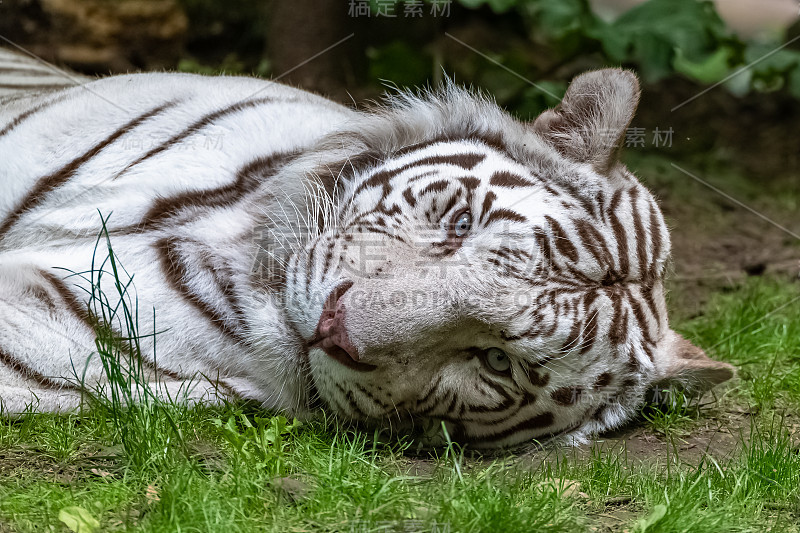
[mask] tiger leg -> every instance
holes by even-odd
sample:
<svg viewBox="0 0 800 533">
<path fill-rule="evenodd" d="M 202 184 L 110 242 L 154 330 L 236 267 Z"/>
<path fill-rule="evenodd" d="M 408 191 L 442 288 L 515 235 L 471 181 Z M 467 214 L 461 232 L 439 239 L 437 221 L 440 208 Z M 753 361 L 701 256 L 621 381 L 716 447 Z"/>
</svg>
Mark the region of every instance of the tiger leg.
<svg viewBox="0 0 800 533">
<path fill-rule="evenodd" d="M 82 396 L 78 378 L 86 362 L 94 351 L 94 334 L 80 320 L 65 309 L 65 302 L 55 287 L 48 283 L 48 274 L 29 264 L 24 265 L 0 259 L 0 404 L 4 415 L 16 415 L 30 410 L 57 412 L 75 409 L 80 405 Z"/>
<path fill-rule="evenodd" d="M 88 392 L 103 395 L 110 385 L 95 343 L 96 335 L 87 307 L 73 293 L 60 272 L 0 259 L 0 407 L 4 416 L 13 416 L 32 411 L 45 412 L 61 412 L 78 409 Z M 218 401 L 227 396 L 225 389 L 202 375 L 189 379 L 176 375 L 166 375 L 147 363 L 146 357 L 140 357 L 132 365 L 130 357 L 123 356 L 115 361 L 122 364 L 123 382 L 131 374 L 136 374 L 131 386 L 139 388 L 130 395 L 134 398 L 144 398 L 143 391 L 166 401 Z"/>
</svg>

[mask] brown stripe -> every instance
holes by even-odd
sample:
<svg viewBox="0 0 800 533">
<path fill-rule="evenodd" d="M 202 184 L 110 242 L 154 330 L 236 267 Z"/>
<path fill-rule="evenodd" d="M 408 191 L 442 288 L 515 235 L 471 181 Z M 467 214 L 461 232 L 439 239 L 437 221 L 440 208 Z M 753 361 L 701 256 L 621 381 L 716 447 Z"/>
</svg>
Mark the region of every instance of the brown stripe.
<svg viewBox="0 0 800 533">
<path fill-rule="evenodd" d="M 476 189 L 480 186 L 481 182 L 478 178 L 473 177 L 463 177 L 459 178 L 459 182 L 466 188 L 467 188 L 469 193 L 468 198 L 470 198 L 472 193 L 474 189 Z"/>
<path fill-rule="evenodd" d="M 29 90 L 39 91 L 68 88 L 78 85 L 74 82 L 68 82 L 70 83 L 58 84 L 38 84 L 34 83 L 28 84 L 20 84 L 0 83 L 0 89 L 22 90 L 31 89 Z"/>
<path fill-rule="evenodd" d="M 440 137 L 409 145 L 402 148 L 393 153 L 394 158 L 395 157 L 403 155 L 426 148 L 433 145 L 443 143 L 452 142 L 456 139 L 452 139 L 445 137 Z"/>
<path fill-rule="evenodd" d="M 40 178 L 30 192 L 16 208 L 8 215 L 0 226 L 0 238 L 2 238 L 25 212 L 32 209 L 42 202 L 47 194 L 65 183 L 74 176 L 78 169 L 93 158 L 127 132 L 149 119 L 157 115 L 169 107 L 174 106 L 175 102 L 168 102 L 152 109 L 125 124 L 92 148 L 57 171 L 47 176 Z"/>
<path fill-rule="evenodd" d="M 600 268 L 607 271 L 613 267 L 613 263 L 611 259 L 611 255 L 604 238 L 596 228 L 583 219 L 573 219 L 573 223 L 577 229 L 578 235 L 586 249 L 588 249 Z"/>
<path fill-rule="evenodd" d="M 14 129 L 26 120 L 37 113 L 46 109 L 57 103 L 63 101 L 67 96 L 66 94 L 62 94 L 45 102 L 43 102 L 20 114 L 0 130 L 0 137 L 4 136 Z"/>
<path fill-rule="evenodd" d="M 564 407 L 572 405 L 576 402 L 582 391 L 580 387 L 562 387 L 553 391 L 550 396 L 553 402 Z"/>
<path fill-rule="evenodd" d="M 638 276 L 645 276 L 646 255 L 647 256 L 646 242 L 647 234 L 643 226 L 641 215 L 637 207 L 638 193 L 638 188 L 633 188 L 630 192 L 632 209 L 631 210 L 634 226 L 634 237 L 636 240 L 636 247 L 638 266 Z"/>
<path fill-rule="evenodd" d="M 520 214 L 510 210 L 504 208 L 500 208 L 495 210 L 490 213 L 486 219 L 485 224 L 487 226 L 491 223 L 500 220 L 508 220 L 508 221 L 524 223 L 528 220 Z"/>
<path fill-rule="evenodd" d="M 327 274 L 331 265 L 333 257 L 334 251 L 333 247 L 329 247 L 326 253 L 323 266 L 320 277 L 324 278 Z"/>
<path fill-rule="evenodd" d="M 420 190 L 419 195 L 420 196 L 433 192 L 441 192 L 447 189 L 450 184 L 447 180 L 439 180 L 430 183 Z"/>
<path fill-rule="evenodd" d="M 490 441 L 497 441 L 505 439 L 515 434 L 528 431 L 541 429 L 552 426 L 555 419 L 552 412 L 545 412 L 523 421 L 505 430 L 485 435 L 475 436 L 466 435 L 468 439 L 477 443 L 484 443 Z"/>
<path fill-rule="evenodd" d="M 616 345 L 621 344 L 627 339 L 627 310 L 624 306 L 620 292 L 616 290 L 612 290 L 609 295 L 611 299 L 613 312 L 608 336 L 610 341 Z"/>
<path fill-rule="evenodd" d="M 585 210 L 588 213 L 595 216 L 597 215 L 597 206 L 589 200 L 590 199 L 583 195 L 575 185 L 565 180 L 563 180 L 558 182 L 558 186 L 566 189 L 569 196 L 578 201 Z"/>
<path fill-rule="evenodd" d="M 581 334 L 581 348 L 579 352 L 582 355 L 591 350 L 595 343 L 598 335 L 598 316 L 599 312 L 592 312 L 592 305 L 594 301 L 598 296 L 596 290 L 587 295 L 584 303 L 585 307 L 583 313 L 589 315 L 589 317 L 582 329 Z"/>
<path fill-rule="evenodd" d="M 362 394 L 363 394 L 374 403 L 383 409 L 387 409 L 391 407 L 389 404 L 386 404 L 377 398 L 364 387 L 360 384 L 356 383 L 355 385 Z"/>
<path fill-rule="evenodd" d="M 534 184 L 528 181 L 521 176 L 507 171 L 499 171 L 492 174 L 490 178 L 490 185 L 502 187 L 506 188 L 527 187 L 534 185 Z"/>
<path fill-rule="evenodd" d="M 199 311 L 208 321 L 222 332 L 237 342 L 244 343 L 245 339 L 230 322 L 232 321 L 225 317 L 199 294 L 193 291 L 188 283 L 189 269 L 179 249 L 180 241 L 176 238 L 165 238 L 157 242 L 155 246 L 166 279 L 170 286 Z"/>
<path fill-rule="evenodd" d="M 27 379 L 37 382 L 41 387 L 49 389 L 66 389 L 77 390 L 77 387 L 65 380 L 58 378 L 52 378 L 44 375 L 23 363 L 1 348 L 0 349 L 0 364 L 12 370 Z"/>
<path fill-rule="evenodd" d="M 80 320 L 95 334 L 98 327 L 100 327 L 97 319 L 90 311 L 87 305 L 80 303 L 73 293 L 69 290 L 64 281 L 48 271 L 42 270 L 38 271 L 56 291 L 72 313 Z M 154 362 L 150 361 L 140 356 L 140 360 L 151 369 L 175 380 L 182 380 L 183 378 L 177 373 L 168 369 L 159 366 Z M 114 337 L 118 339 L 124 339 L 121 334 L 114 332 Z M 118 347 L 124 352 L 129 352 L 121 345 Z M 110 325 L 106 324 L 103 325 L 111 329 Z M 131 356 L 130 352 L 125 355 Z"/>
<path fill-rule="evenodd" d="M 574 263 L 578 261 L 578 251 L 568 237 L 560 224 L 553 218 L 548 215 L 544 216 L 550 225 L 555 246 L 559 253 L 567 258 Z"/>
<path fill-rule="evenodd" d="M 345 391 L 343 387 L 338 383 L 334 382 L 336 387 L 342 396 L 346 399 L 348 403 L 350 408 L 350 412 L 343 410 L 343 414 L 347 414 L 347 415 L 352 417 L 354 412 L 356 416 L 362 418 L 368 418 L 365 412 L 361 410 L 354 398 L 352 391 Z"/>
<path fill-rule="evenodd" d="M 285 165 L 290 162 L 297 156 L 296 152 L 274 154 L 266 157 L 260 157 L 246 164 L 237 172 L 235 180 L 231 183 L 214 189 L 199 190 L 183 193 L 170 198 L 161 198 L 155 201 L 153 205 L 138 224 L 118 229 L 114 233 L 129 233 L 147 231 L 162 227 L 165 222 L 177 215 L 182 211 L 192 208 L 212 209 L 229 206 L 235 203 L 248 193 L 256 189 L 258 185 L 276 174 Z"/>
<path fill-rule="evenodd" d="M 650 203 L 650 228 L 652 247 L 652 253 L 653 262 L 649 273 L 651 277 L 658 277 L 658 264 L 657 260 L 661 252 L 662 245 L 661 232 L 661 226 L 656 207 L 652 201 Z"/>
<path fill-rule="evenodd" d="M 314 273 L 313 269 L 316 251 L 317 251 L 317 247 L 323 244 L 323 239 L 319 238 L 310 246 L 306 254 L 305 279 L 305 290 L 306 296 L 310 296 L 310 290 L 312 279 Z M 326 238 L 324 244 L 328 246 L 333 244 Z"/>
<path fill-rule="evenodd" d="M 427 407 L 422 407 L 431 400 L 434 399 L 434 404 L 437 399 L 435 395 L 438 393 L 442 378 L 440 374 L 431 386 L 415 404 L 415 411 L 421 412 L 434 406 Z"/>
<path fill-rule="evenodd" d="M 403 193 L 403 197 L 411 208 L 415 207 L 416 203 L 416 198 L 414 197 L 412 189 L 410 187 L 405 189 Z"/>
<path fill-rule="evenodd" d="M 58 278 L 52 273 L 45 270 L 39 270 L 40 275 L 45 278 L 50 285 L 55 289 L 59 296 L 67 306 L 70 312 L 85 324 L 94 333 L 96 325 L 89 312 L 88 306 L 80 303 L 71 291 L 67 288 L 62 279 Z"/>
<path fill-rule="evenodd" d="M 455 135 L 443 135 L 424 141 L 403 147 L 392 154 L 395 157 L 408 154 L 437 144 L 451 143 L 454 144 L 479 142 L 511 158 L 500 134 L 486 133 L 474 133 Z"/>
<path fill-rule="evenodd" d="M 541 227 L 536 227 L 534 230 L 534 238 L 537 243 L 540 250 L 541 250 L 543 267 L 546 271 L 547 274 L 555 265 L 553 265 L 553 259 L 551 246 L 546 234 Z"/>
<path fill-rule="evenodd" d="M 172 146 L 212 124 L 219 119 L 266 103 L 273 103 L 277 101 L 286 102 L 286 100 L 277 100 L 271 96 L 247 101 L 240 101 L 213 112 L 205 115 L 166 141 L 150 150 L 145 154 L 135 161 L 131 163 L 116 175 L 113 179 L 117 179 L 131 169 L 141 163 L 166 150 Z"/>
<path fill-rule="evenodd" d="M 640 287 L 640 293 L 643 299 L 647 305 L 649 309 L 657 324 L 661 324 L 661 314 L 655 300 L 654 293 L 655 289 L 655 285 L 645 285 Z"/>
<path fill-rule="evenodd" d="M 637 323 L 641 330 L 645 341 L 652 343 L 653 341 L 650 331 L 649 322 L 643 310 L 640 302 L 634 295 L 629 292 L 628 295 L 629 296 L 628 301 Z"/>
<path fill-rule="evenodd" d="M 617 251 L 620 275 L 624 278 L 630 275 L 628 243 L 624 226 L 620 222 L 616 212 L 623 192 L 619 190 L 614 193 L 609 209 L 609 216 L 613 233 L 617 244 Z"/>
<path fill-rule="evenodd" d="M 440 213 L 449 213 L 459 200 L 460 198 L 460 190 L 457 194 L 453 194 L 449 197 L 447 201 L 443 206 Z M 435 204 L 435 199 L 434 202 Z"/>
<path fill-rule="evenodd" d="M 479 222 L 482 222 L 484 218 L 488 213 L 492 206 L 494 201 L 497 197 L 494 192 L 489 191 L 486 194 L 482 203 L 482 209 L 479 218 Z"/>
<path fill-rule="evenodd" d="M 600 389 L 608 386 L 611 382 L 613 377 L 611 373 L 607 372 L 603 372 L 605 373 L 600 374 L 595 382 L 593 387 L 596 389 Z"/>
<path fill-rule="evenodd" d="M 337 196 L 337 188 L 341 188 L 347 181 L 357 176 L 363 175 L 369 168 L 375 166 L 377 162 L 382 160 L 380 153 L 373 151 L 366 151 L 331 164 L 323 163 L 311 171 L 306 173 L 313 181 L 321 183 L 326 193 L 331 197 Z"/>
<path fill-rule="evenodd" d="M 420 174 L 409 177 L 406 181 L 409 185 L 413 183 L 429 177 L 434 176 L 438 173 L 436 170 L 428 170 L 420 173 Z"/>
<path fill-rule="evenodd" d="M 444 409 L 444 413 L 447 414 L 452 413 L 455 409 L 455 407 L 458 401 L 458 397 L 456 392 L 455 391 L 451 391 L 451 400 L 447 407 Z"/>
<path fill-rule="evenodd" d="M 363 182 L 358 186 L 353 194 L 353 198 L 366 189 L 381 186 L 388 187 L 389 182 L 396 176 L 412 168 L 421 166 L 440 165 L 450 165 L 457 166 L 466 170 L 470 170 L 486 158 L 484 154 L 451 154 L 453 155 L 435 156 L 431 156 L 408 163 L 396 169 L 380 171 Z"/>
</svg>

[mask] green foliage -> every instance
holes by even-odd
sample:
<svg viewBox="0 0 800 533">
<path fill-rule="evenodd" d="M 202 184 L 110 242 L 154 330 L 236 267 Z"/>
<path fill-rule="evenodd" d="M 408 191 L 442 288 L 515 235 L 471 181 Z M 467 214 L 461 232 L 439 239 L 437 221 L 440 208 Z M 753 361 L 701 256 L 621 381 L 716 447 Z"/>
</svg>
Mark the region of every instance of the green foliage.
<svg viewBox="0 0 800 533">
<path fill-rule="evenodd" d="M 647 516 L 638 520 L 636 524 L 635 531 L 639 533 L 644 533 L 649 530 L 650 530 L 666 516 L 667 512 L 667 506 L 663 504 L 659 504 L 654 506 L 650 514 Z"/>
<path fill-rule="evenodd" d="M 142 355 L 142 341 L 148 336 L 155 340 L 156 331 L 146 336 L 139 333 L 139 309 L 132 277 L 125 269 L 114 252 L 106 225 L 108 218 L 100 215 L 102 228 L 97 237 L 90 271 L 70 274 L 80 277 L 89 283 L 87 312 L 94 322 L 96 338 L 95 343 L 105 378 L 104 382 L 96 385 L 84 384 L 83 369 L 74 367 L 75 380 L 83 384 L 92 410 L 108 420 L 129 461 L 138 468 L 159 468 L 169 463 L 172 444 L 182 445 L 183 437 L 174 420 L 187 407 L 181 398 L 171 398 L 166 402 L 152 389 L 162 386 L 157 373 L 152 377 Z M 156 360 L 156 343 L 153 339 L 154 360 Z M 181 388 L 182 393 L 189 389 Z"/>
<path fill-rule="evenodd" d="M 432 64 L 431 59 L 403 41 L 394 41 L 388 45 L 378 48 L 371 48 L 367 49 L 367 55 L 370 60 L 370 78 L 374 80 L 385 80 L 399 86 L 409 86 L 422 85 L 432 75 Z"/>
<path fill-rule="evenodd" d="M 255 415 L 252 422 L 247 415 L 241 412 L 234 416 L 229 416 L 225 422 L 217 418 L 212 420 L 213 425 L 221 429 L 221 436 L 231 447 L 239 460 L 247 463 L 256 468 L 263 468 L 276 476 L 284 474 L 283 467 L 283 461 L 285 450 L 287 446 L 286 437 L 290 436 L 294 430 L 301 426 L 300 421 L 294 420 L 291 424 L 283 416 L 265 417 Z"/>
<path fill-rule="evenodd" d="M 710 0 L 649 0 L 630 9 L 613 21 L 606 21 L 593 12 L 587 0 L 457 0 L 464 8 L 473 9 L 488 7 L 497 14 L 513 12 L 522 17 L 532 42 L 545 46 L 554 56 L 555 65 L 563 65 L 579 58 L 595 57 L 599 64 L 633 66 L 649 83 L 675 76 L 681 76 L 706 85 L 725 81 L 725 86 L 733 93 L 741 95 L 753 90 L 763 92 L 784 89 L 796 97 L 800 97 L 800 51 L 780 48 L 781 42 L 744 42 L 733 33 L 719 16 Z M 427 58 L 409 44 L 396 42 L 371 52 L 373 76 L 394 81 L 400 85 L 422 84 L 431 69 L 426 67 Z M 532 110 L 538 113 L 547 104 L 537 92 L 490 65 L 485 65 L 486 73 L 475 80 L 491 91 L 495 89 L 482 84 L 488 78 L 500 78 L 493 84 L 502 88 L 498 101 L 514 105 L 522 90 L 538 99 L 519 112 L 526 114 Z M 513 64 L 513 57 L 498 58 L 506 66 L 539 82 L 542 72 L 532 72 L 529 64 Z M 506 50 L 503 55 L 513 55 L 513 50 Z M 545 72 L 545 80 L 553 76 Z"/>
<path fill-rule="evenodd" d="M 796 85 L 800 74 L 800 52 L 789 50 L 774 51 L 781 43 L 743 42 L 734 35 L 716 13 L 713 3 L 706 0 L 649 0 L 630 9 L 612 22 L 604 21 L 592 12 L 586 0 L 567 0 L 563 2 L 548 2 L 544 0 L 518 1 L 517 8 L 528 16 L 534 39 L 544 36 L 545 40 L 559 48 L 564 55 L 585 53 L 599 48 L 608 64 L 634 64 L 647 81 L 656 81 L 673 75 L 682 75 L 703 84 L 719 82 L 739 71 L 744 80 L 732 86 L 740 93 L 750 89 L 762 91 L 781 89 L 785 84 L 794 95 L 800 93 L 800 85 Z"/>
<path fill-rule="evenodd" d="M 521 0 L 459 0 L 459 3 L 466 7 L 473 9 L 478 8 L 484 5 L 488 5 L 495 13 L 503 13 L 519 5 Z"/>
<path fill-rule="evenodd" d="M 244 405 L 173 407 L 144 411 L 110 403 L 84 413 L 68 415 L 31 414 L 20 421 L 0 421 L 0 523 L 5 529 L 27 532 L 46 530 L 99 531 L 404 531 L 576 531 L 609 530 L 603 516 L 611 516 L 613 529 L 643 532 L 795 531 L 800 504 L 800 456 L 795 445 L 796 402 L 791 417 L 770 413 L 749 417 L 744 437 L 731 448 L 705 455 L 695 463 L 680 463 L 680 456 L 649 454 L 644 461 L 631 458 L 624 445 L 611 448 L 599 441 L 583 456 L 580 451 L 476 461 L 450 441 L 439 457 L 410 458 L 404 444 L 386 445 L 371 435 L 352 431 L 324 418 L 300 424 Z M 750 400 L 759 380 L 783 394 L 800 393 L 798 374 L 800 336 L 795 283 L 755 279 L 713 300 L 703 316 L 680 323 L 680 330 L 709 349 L 714 356 L 736 363 L 742 370 L 739 399 Z M 676 396 L 661 411 L 667 431 L 691 422 L 694 413 L 682 397 Z M 142 440 L 139 460 L 130 460 L 124 441 L 137 438 Z M 651 435 L 647 445 L 653 451 L 676 446 L 668 439 Z M 137 433 L 121 434 L 114 416 L 131 426 Z M 305 489 L 287 497 L 284 487 L 290 481 Z M 119 287 L 124 290 L 128 278 L 122 274 Z"/>
<path fill-rule="evenodd" d="M 134 348 L 143 335 L 124 321 L 137 317 L 134 283 L 119 263 L 104 230 L 98 240 L 97 265 L 83 275 L 95 282 L 89 296 L 93 311 L 113 318 L 123 336 L 98 327 L 98 346 L 116 382 L 96 391 L 90 411 L 63 415 L 31 414 L 20 420 L 0 420 L 0 529 L 16 531 L 277 531 L 563 531 L 622 530 L 642 532 L 796 531 L 800 507 L 800 454 L 797 447 L 797 420 L 800 397 L 800 302 L 797 281 L 754 277 L 715 296 L 700 315 L 672 324 L 713 356 L 737 365 L 740 374 L 719 401 L 732 409 L 698 417 L 703 422 L 733 436 L 735 442 L 717 441 L 694 460 L 684 459 L 684 435 L 677 432 L 698 424 L 696 406 L 679 394 L 669 395 L 664 405 L 645 409 L 647 425 L 631 433 L 646 433 L 647 456 L 605 436 L 587 450 L 557 450 L 498 460 L 474 459 L 450 441 L 439 457 L 409 457 L 406 443 L 383 445 L 375 436 L 343 427 L 326 418 L 300 423 L 244 405 L 194 406 L 159 400 L 119 348 Z M 728 415 L 748 410 L 744 427 L 728 425 Z M 287 495 L 290 481 L 304 490 Z"/>
<path fill-rule="evenodd" d="M 796 404 L 800 399 L 800 322 L 797 318 L 800 307 L 800 292 L 796 284 L 753 278 L 732 294 L 717 294 L 710 303 L 705 314 L 680 325 L 678 330 L 707 350 L 710 356 L 734 364 L 738 369 L 738 377 L 745 383 L 735 393 L 744 400 L 762 409 L 768 409 Z"/>
<path fill-rule="evenodd" d="M 698 399 L 689 397 L 684 391 L 673 388 L 656 391 L 661 402 L 646 405 L 641 412 L 642 416 L 656 432 L 669 436 L 677 430 L 685 426 L 690 422 L 698 417 L 699 413 Z"/>
<path fill-rule="evenodd" d="M 722 21 L 716 13 L 711 3 L 694 0 L 651 0 L 629 10 L 612 23 L 607 23 L 597 20 L 593 28 L 588 28 L 587 34 L 600 42 L 607 57 L 613 62 L 632 62 L 637 64 L 645 78 L 655 81 L 670 75 L 675 71 L 675 58 L 680 57 L 690 61 L 702 61 L 716 49 L 717 45 L 726 43 L 731 39 Z"/>
<path fill-rule="evenodd" d="M 100 525 L 97 519 L 88 511 L 81 507 L 75 506 L 69 506 L 64 508 L 60 511 L 58 516 L 59 520 L 65 524 L 65 526 L 75 533 L 91 533 L 97 529 Z"/>
</svg>

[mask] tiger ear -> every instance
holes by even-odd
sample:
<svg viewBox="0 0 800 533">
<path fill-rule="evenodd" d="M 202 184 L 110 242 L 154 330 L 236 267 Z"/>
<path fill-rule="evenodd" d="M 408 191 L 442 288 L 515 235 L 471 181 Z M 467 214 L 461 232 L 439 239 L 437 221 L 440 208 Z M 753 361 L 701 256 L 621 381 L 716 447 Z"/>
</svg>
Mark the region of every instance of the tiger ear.
<svg viewBox="0 0 800 533">
<path fill-rule="evenodd" d="M 591 164 L 599 173 L 607 172 L 616 161 L 618 150 L 625 136 L 625 132 L 635 113 L 640 94 L 639 84 L 636 75 L 631 71 L 620 69 L 604 69 L 586 73 L 574 78 L 570 84 L 562 101 L 556 108 L 544 112 L 533 123 L 534 130 L 564 155 L 576 161 Z"/>
<path fill-rule="evenodd" d="M 658 378 L 654 383 L 655 387 L 676 386 L 692 394 L 701 394 L 717 385 L 735 377 L 736 368 L 727 363 L 713 360 L 706 355 L 704 351 L 673 331 L 669 331 L 664 340 L 665 345 L 659 351 L 659 357 L 656 363 L 658 370 Z"/>
</svg>

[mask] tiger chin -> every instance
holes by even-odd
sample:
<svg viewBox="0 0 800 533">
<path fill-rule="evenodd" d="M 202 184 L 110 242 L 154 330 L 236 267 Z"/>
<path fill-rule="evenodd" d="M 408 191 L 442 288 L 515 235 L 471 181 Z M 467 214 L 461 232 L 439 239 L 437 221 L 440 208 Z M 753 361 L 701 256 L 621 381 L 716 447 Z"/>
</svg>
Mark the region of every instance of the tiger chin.
<svg viewBox="0 0 800 533">
<path fill-rule="evenodd" d="M 0 398 L 7 413 L 72 410 L 81 404 L 81 389 L 105 381 L 93 347 L 95 317 L 84 302 L 86 286 L 65 271 L 84 272 L 90 266 L 100 213 L 111 213 L 106 226 L 116 254 L 135 277 L 140 309 L 155 309 L 155 319 L 142 317 L 141 331 L 157 331 L 157 350 L 151 337 L 142 339 L 142 355 L 158 393 L 199 401 L 236 396 L 255 399 L 268 408 L 306 418 L 327 409 L 339 417 L 419 435 L 427 444 L 449 439 L 477 448 L 504 448 L 536 442 L 577 442 L 631 420 L 651 388 L 675 385 L 699 393 L 734 376 L 733 366 L 713 360 L 668 327 L 663 280 L 670 247 L 668 231 L 655 199 L 618 159 L 618 151 L 639 99 L 638 79 L 629 70 L 607 69 L 582 74 L 572 81 L 561 104 L 528 123 L 515 120 L 488 99 L 450 84 L 438 92 L 396 95 L 371 112 L 358 112 L 302 91 L 261 80 L 172 74 L 138 74 L 90 81 L 82 86 L 5 98 L 0 120 L 0 302 Z M 211 134 L 222 135 L 221 146 L 207 146 Z"/>
</svg>

